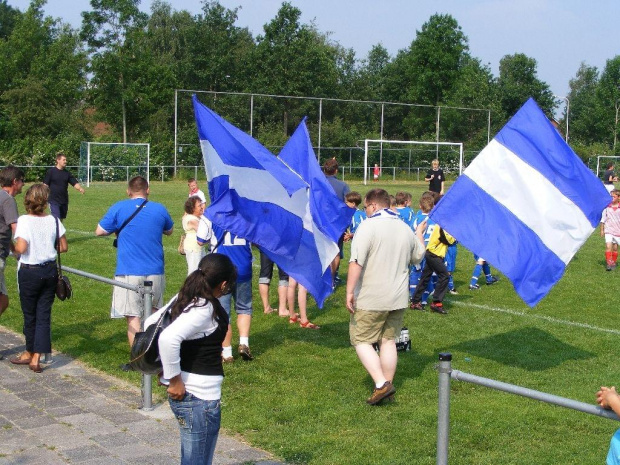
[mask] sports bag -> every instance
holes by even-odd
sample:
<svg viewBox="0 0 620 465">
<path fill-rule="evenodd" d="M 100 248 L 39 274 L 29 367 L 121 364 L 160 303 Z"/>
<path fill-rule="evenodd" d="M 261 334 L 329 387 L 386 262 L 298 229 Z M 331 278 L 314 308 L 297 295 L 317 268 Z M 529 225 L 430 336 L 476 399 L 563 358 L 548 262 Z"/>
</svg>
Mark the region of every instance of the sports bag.
<svg viewBox="0 0 620 465">
<path fill-rule="evenodd" d="M 56 236 L 57 260 L 58 280 L 56 286 L 55 295 L 59 300 L 63 301 L 72 297 L 72 288 L 68 277 L 62 274 L 60 245 L 59 238 L 59 222 L 58 218 L 55 218 L 56 226 Z"/>
</svg>

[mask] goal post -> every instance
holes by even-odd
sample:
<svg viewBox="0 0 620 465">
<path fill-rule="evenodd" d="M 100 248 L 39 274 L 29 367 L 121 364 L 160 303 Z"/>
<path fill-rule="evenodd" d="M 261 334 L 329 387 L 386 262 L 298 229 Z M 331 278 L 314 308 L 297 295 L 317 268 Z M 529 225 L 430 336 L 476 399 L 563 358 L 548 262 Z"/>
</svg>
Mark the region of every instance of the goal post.
<svg viewBox="0 0 620 465">
<path fill-rule="evenodd" d="M 442 161 L 441 149 L 443 148 L 454 152 L 458 151 L 458 167 L 459 175 L 462 174 L 464 161 L 463 156 L 463 143 L 451 142 L 406 141 L 398 140 L 372 139 L 364 139 L 364 175 L 363 179 L 364 185 L 367 185 L 369 169 L 369 157 L 370 151 L 378 145 L 379 153 L 379 167 L 383 169 L 382 163 L 383 155 L 386 146 L 389 147 L 392 145 L 403 146 L 418 146 L 431 148 L 425 158 L 429 163 L 429 167 L 431 161 L 436 158 Z M 431 153 L 433 154 L 431 159 Z"/>
<path fill-rule="evenodd" d="M 109 181 L 117 181 L 140 175 L 150 181 L 150 143 L 116 143 L 94 142 L 82 142 L 80 149 L 80 160 L 78 172 L 78 179 L 89 187 L 92 180 Z"/>
</svg>

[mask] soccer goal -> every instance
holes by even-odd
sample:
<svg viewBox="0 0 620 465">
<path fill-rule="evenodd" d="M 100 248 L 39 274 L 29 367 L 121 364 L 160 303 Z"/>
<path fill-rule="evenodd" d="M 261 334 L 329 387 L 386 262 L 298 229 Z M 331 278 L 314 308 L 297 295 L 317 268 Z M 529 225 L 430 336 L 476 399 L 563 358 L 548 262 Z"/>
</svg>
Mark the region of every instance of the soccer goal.
<svg viewBox="0 0 620 465">
<path fill-rule="evenodd" d="M 597 162 L 596 173 L 597 177 L 601 178 L 605 171 L 606 167 L 609 162 L 617 163 L 620 158 L 620 156 L 612 156 L 599 155 L 597 158 Z"/>
<path fill-rule="evenodd" d="M 402 141 L 398 140 L 364 139 L 364 184 L 366 184 L 375 164 L 382 170 L 385 166 L 400 167 L 430 168 L 432 159 L 438 159 L 444 171 L 457 171 L 461 175 L 463 168 L 463 143 L 453 142 Z"/>
<path fill-rule="evenodd" d="M 134 176 L 141 175 L 149 181 L 150 153 L 150 143 L 116 143 L 82 142 L 80 149 L 80 160 L 78 172 L 78 179 L 88 187 L 91 181 L 117 181 L 128 180 Z"/>
</svg>

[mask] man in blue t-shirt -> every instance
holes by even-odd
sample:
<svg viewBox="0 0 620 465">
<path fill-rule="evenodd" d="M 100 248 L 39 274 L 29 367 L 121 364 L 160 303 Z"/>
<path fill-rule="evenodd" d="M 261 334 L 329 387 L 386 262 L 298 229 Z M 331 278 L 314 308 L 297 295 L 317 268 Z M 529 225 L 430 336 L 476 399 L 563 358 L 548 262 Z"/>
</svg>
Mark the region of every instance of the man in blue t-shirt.
<svg viewBox="0 0 620 465">
<path fill-rule="evenodd" d="M 203 214 L 197 232 L 197 244 L 204 245 L 210 243 L 212 253 L 220 253 L 228 256 L 237 269 L 237 280 L 232 293 L 219 298 L 220 302 L 230 317 L 232 298 L 234 296 L 237 319 L 237 326 L 239 334 L 239 342 L 238 353 L 244 360 L 249 361 L 253 360 L 253 356 L 250 351 L 249 344 L 249 335 L 253 310 L 252 303 L 252 255 L 250 243 L 244 239 L 234 235 L 214 224 Z M 231 344 L 232 338 L 232 331 L 230 323 L 222 348 L 222 359 L 226 364 L 234 361 Z"/>
<path fill-rule="evenodd" d="M 164 254 L 162 240 L 162 235 L 172 235 L 174 223 L 165 207 L 158 203 L 148 201 L 149 191 L 148 181 L 141 176 L 136 176 L 129 181 L 127 192 L 129 199 L 118 202 L 111 206 L 97 226 L 95 233 L 98 236 L 116 235 L 118 244 L 115 280 L 134 285 L 141 285 L 145 281 L 153 281 L 153 306 L 158 307 L 163 306 L 163 294 L 165 286 L 164 271 Z M 114 286 L 111 310 L 111 318 L 126 318 L 128 326 L 128 340 L 131 347 L 136 332 L 140 331 L 144 304 L 140 295 L 127 289 Z M 118 232 L 127 219 L 138 209 L 138 213 Z"/>
</svg>

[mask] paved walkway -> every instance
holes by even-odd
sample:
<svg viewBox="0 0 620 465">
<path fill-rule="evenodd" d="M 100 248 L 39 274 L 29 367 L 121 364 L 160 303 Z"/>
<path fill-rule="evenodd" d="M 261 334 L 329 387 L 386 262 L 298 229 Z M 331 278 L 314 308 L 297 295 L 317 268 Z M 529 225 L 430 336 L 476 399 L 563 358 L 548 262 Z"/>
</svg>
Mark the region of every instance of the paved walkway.
<svg viewBox="0 0 620 465">
<path fill-rule="evenodd" d="M 9 357 L 24 351 L 24 338 L 0 326 L 0 354 L 4 355 L 4 360 L 0 361 L 0 465 L 45 464 L 104 464 L 108 465 L 127 464 L 159 464 L 166 465 L 179 463 L 180 446 L 178 426 L 166 403 L 158 406 L 151 413 L 139 410 L 141 394 L 139 389 L 113 377 L 101 374 L 62 354 L 54 353 L 52 364 L 44 365 L 43 373 L 35 374 L 25 366 L 11 365 Z M 239 464 L 274 465 L 283 463 L 271 459 L 268 453 L 251 447 L 232 437 L 220 434 L 215 455 L 215 464 Z"/>
</svg>

